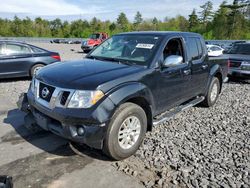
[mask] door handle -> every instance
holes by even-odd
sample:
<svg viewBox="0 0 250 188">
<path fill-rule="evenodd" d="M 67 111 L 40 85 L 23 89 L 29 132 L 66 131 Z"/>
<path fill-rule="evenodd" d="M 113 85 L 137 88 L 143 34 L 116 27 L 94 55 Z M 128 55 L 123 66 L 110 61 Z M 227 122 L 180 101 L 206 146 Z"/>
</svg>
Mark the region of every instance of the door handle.
<svg viewBox="0 0 250 188">
<path fill-rule="evenodd" d="M 208 68 L 208 65 L 202 65 L 202 69 L 204 70 Z"/>
<path fill-rule="evenodd" d="M 191 73 L 191 69 L 186 69 L 188 70 L 184 70 L 183 72 L 185 75 L 189 75 Z"/>
</svg>

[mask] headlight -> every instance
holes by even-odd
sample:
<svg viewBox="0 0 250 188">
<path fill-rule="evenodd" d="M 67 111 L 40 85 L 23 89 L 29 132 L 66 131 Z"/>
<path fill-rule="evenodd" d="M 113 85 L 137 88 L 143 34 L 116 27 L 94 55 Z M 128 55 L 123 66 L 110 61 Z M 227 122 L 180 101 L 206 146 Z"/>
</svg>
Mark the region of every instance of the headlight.
<svg viewBox="0 0 250 188">
<path fill-rule="evenodd" d="M 99 90 L 95 91 L 92 91 L 76 90 L 70 100 L 67 107 L 70 108 L 89 108 L 95 104 L 104 96 L 103 92 Z"/>
</svg>

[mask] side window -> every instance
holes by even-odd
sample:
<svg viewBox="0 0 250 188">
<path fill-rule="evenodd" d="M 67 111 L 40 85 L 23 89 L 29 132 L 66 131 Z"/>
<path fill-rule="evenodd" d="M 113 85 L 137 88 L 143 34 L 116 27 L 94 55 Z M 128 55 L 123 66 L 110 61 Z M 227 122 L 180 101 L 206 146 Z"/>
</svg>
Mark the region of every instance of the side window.
<svg viewBox="0 0 250 188">
<path fill-rule="evenodd" d="M 197 45 L 196 38 L 189 38 L 188 41 L 188 46 L 190 55 L 192 60 L 198 60 L 199 58 L 199 50 Z"/>
<path fill-rule="evenodd" d="M 201 42 L 199 38 L 196 38 L 196 41 L 199 53 L 199 59 L 202 58 L 203 54 L 203 50 Z"/>
<path fill-rule="evenodd" d="M 3 51 L 3 44 L 0 43 L 0 56 L 4 54 Z"/>
<path fill-rule="evenodd" d="M 163 54 L 164 60 L 169 56 L 171 55 L 175 55 L 182 56 L 184 61 L 185 56 L 184 58 L 184 51 L 183 44 L 181 38 L 175 38 L 170 40 L 169 40 L 164 49 Z"/>
<path fill-rule="evenodd" d="M 45 51 L 39 48 L 34 47 L 32 46 L 31 48 L 34 53 L 44 53 Z"/>
<path fill-rule="evenodd" d="M 27 47 L 22 45 L 12 44 L 6 44 L 5 54 L 9 55 L 12 54 L 22 54 L 31 53 L 30 49 Z"/>
<path fill-rule="evenodd" d="M 215 47 L 216 52 L 217 51 L 218 51 L 222 50 L 218 47 Z"/>
<path fill-rule="evenodd" d="M 211 47 L 212 52 L 213 51 L 217 51 L 218 49 L 215 47 Z"/>
</svg>

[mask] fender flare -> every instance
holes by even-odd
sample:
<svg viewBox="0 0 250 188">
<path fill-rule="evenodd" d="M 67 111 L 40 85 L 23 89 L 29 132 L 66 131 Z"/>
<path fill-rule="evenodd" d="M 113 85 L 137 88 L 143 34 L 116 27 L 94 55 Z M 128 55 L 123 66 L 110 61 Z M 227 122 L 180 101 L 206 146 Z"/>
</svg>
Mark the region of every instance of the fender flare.
<svg viewBox="0 0 250 188">
<path fill-rule="evenodd" d="M 137 82 L 131 82 L 123 84 L 122 84 L 108 92 L 107 95 L 113 103 L 117 106 L 118 106 L 127 101 L 133 98 L 135 98 L 139 97 L 145 99 L 150 106 L 151 107 L 151 111 L 153 112 L 155 108 L 155 105 L 153 95 L 151 91 L 147 88 L 147 86 L 141 83 Z"/>
<path fill-rule="evenodd" d="M 208 89 L 212 80 L 213 77 L 218 73 L 222 75 L 222 71 L 221 67 L 217 64 L 216 64 L 212 66 L 209 73 L 209 76 L 206 88 L 206 94 L 207 96 Z"/>
</svg>

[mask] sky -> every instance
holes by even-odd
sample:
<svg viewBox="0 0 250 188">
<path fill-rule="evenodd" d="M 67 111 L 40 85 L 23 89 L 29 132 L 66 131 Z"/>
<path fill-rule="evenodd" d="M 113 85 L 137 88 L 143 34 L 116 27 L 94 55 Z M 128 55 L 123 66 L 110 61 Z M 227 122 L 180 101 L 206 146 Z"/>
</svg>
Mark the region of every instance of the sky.
<svg viewBox="0 0 250 188">
<path fill-rule="evenodd" d="M 199 7 L 204 4 L 208 0 L 105 0 L 107 1 L 101 0 L 7 0 L 1 2 L 0 9 L 0 17 L 5 18 L 12 18 L 16 15 L 22 18 L 29 16 L 30 18 L 34 18 L 40 16 L 46 19 L 54 19 L 58 17 L 62 19 L 71 21 L 79 18 L 88 20 L 94 17 L 96 17 L 102 20 L 109 20 L 114 21 L 117 17 L 120 12 L 125 12 L 130 21 L 131 19 L 132 21 L 137 11 L 140 11 L 144 19 L 156 17 L 159 19 L 163 19 L 166 17 L 174 17 L 177 15 L 182 15 L 186 17 L 189 15 L 194 8 L 199 12 Z M 213 2 L 215 11 L 219 6 L 223 0 L 209 0 Z M 234 0 L 228 0 L 229 4 Z"/>
</svg>

